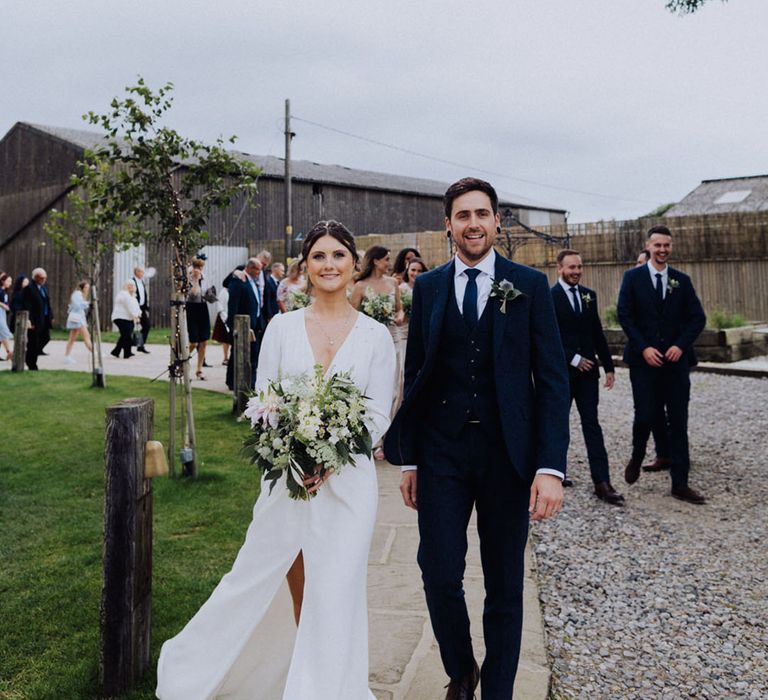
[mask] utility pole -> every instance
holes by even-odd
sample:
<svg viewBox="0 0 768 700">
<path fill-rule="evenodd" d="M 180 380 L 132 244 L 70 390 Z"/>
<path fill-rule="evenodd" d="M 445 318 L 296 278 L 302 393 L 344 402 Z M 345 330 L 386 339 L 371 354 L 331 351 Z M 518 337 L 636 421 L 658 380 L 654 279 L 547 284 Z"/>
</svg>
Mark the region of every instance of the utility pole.
<svg viewBox="0 0 768 700">
<path fill-rule="evenodd" d="M 292 223 L 292 194 L 291 171 L 291 155 L 290 153 L 291 141 L 295 134 L 291 131 L 290 118 L 290 100 L 286 98 L 285 103 L 285 170 L 284 181 L 285 203 L 285 258 L 292 257 L 293 228 Z"/>
</svg>

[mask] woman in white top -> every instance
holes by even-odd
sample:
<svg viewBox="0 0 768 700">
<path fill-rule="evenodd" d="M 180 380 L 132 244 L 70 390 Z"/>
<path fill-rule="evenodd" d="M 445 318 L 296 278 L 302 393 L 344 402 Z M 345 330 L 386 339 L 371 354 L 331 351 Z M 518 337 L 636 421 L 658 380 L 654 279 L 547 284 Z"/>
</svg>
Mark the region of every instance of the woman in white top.
<svg viewBox="0 0 768 700">
<path fill-rule="evenodd" d="M 134 354 L 131 349 L 133 344 L 133 333 L 135 324 L 140 321 L 141 311 L 136 296 L 136 287 L 133 281 L 127 281 L 116 297 L 111 318 L 118 327 L 120 334 L 117 344 L 111 353 L 114 357 L 118 357 L 122 348 L 125 358 L 130 358 Z"/>
<path fill-rule="evenodd" d="M 76 364 L 75 360 L 70 356 L 75 342 L 78 335 L 81 335 L 89 353 L 92 351 L 92 344 L 87 325 L 86 314 L 90 306 L 90 301 L 88 301 L 90 285 L 86 279 L 78 283 L 78 287 L 71 295 L 66 323 L 66 327 L 69 331 L 69 336 L 65 351 L 64 364 Z"/>
<path fill-rule="evenodd" d="M 375 700 L 368 687 L 367 561 L 376 515 L 378 497 L 376 471 L 370 454 L 356 456 L 354 465 L 323 479 L 307 478 L 307 486 L 318 494 L 309 501 L 293 501 L 281 480 L 272 491 L 265 479 L 253 511 L 253 519 L 231 571 L 224 577 L 204 605 L 181 632 L 163 645 L 158 664 L 157 696 L 163 700 L 253 699 L 264 700 Z M 388 428 L 395 360 L 391 337 L 384 326 L 353 309 L 346 298 L 346 285 L 353 273 L 357 255 L 351 234 L 341 224 L 331 221 L 318 223 L 306 237 L 303 248 L 315 300 L 313 306 L 273 317 L 264 334 L 258 363 L 257 392 L 271 381 L 310 372 L 317 363 L 328 372 L 348 372 L 365 397 L 374 441 Z M 295 624 L 284 576 L 302 553 L 306 574 L 300 624 Z"/>
</svg>

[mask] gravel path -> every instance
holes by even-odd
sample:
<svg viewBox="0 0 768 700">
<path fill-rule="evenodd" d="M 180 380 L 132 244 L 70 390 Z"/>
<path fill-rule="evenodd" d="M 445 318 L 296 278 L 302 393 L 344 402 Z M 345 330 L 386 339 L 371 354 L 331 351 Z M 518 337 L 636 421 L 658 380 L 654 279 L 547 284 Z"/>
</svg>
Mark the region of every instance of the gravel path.
<svg viewBox="0 0 768 700">
<path fill-rule="evenodd" d="M 709 497 L 709 505 L 695 506 L 672 499 L 668 473 L 643 474 L 631 488 L 623 480 L 623 468 L 630 454 L 632 404 L 628 371 L 618 370 L 615 390 L 601 392 L 601 417 L 615 487 L 628 498 L 624 510 L 603 504 L 593 496 L 576 407 L 572 412 L 569 473 L 576 486 L 566 491 L 567 504 L 556 521 L 537 524 L 533 534 L 552 672 L 552 698 L 608 699 L 746 698 L 763 700 L 768 697 L 768 459 L 768 380 L 693 373 L 689 425 L 692 464 L 691 485 Z"/>
</svg>

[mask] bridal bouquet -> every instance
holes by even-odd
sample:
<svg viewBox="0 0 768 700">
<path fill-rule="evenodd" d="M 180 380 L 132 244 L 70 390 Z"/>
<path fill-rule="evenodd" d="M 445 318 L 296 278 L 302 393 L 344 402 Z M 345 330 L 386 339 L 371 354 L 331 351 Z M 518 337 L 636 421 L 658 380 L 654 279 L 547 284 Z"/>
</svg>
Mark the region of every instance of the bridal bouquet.
<svg viewBox="0 0 768 700">
<path fill-rule="evenodd" d="M 394 305 L 390 294 L 376 293 L 368 290 L 363 299 L 360 309 L 364 314 L 385 325 L 393 324 L 394 316 Z"/>
<path fill-rule="evenodd" d="M 410 291 L 401 290 L 401 303 L 403 311 L 406 316 L 410 315 L 412 308 L 412 292 Z"/>
<path fill-rule="evenodd" d="M 284 474 L 290 497 L 297 500 L 308 500 L 318 492 L 309 494 L 303 480 L 308 476 L 316 475 L 321 478 L 331 470 L 338 472 L 348 464 L 354 465 L 354 454 L 371 454 L 372 440 L 366 420 L 365 398 L 346 372 L 335 373 L 326 378 L 319 363 L 312 372 L 288 379 L 273 381 L 262 391 L 249 399 L 244 415 L 251 421 L 252 431 L 244 442 L 244 450 L 249 459 L 270 483 L 270 494 L 277 482 Z"/>
<path fill-rule="evenodd" d="M 294 310 L 307 307 L 311 302 L 311 297 L 306 293 L 296 289 L 290 291 L 287 305 L 290 310 Z"/>
</svg>

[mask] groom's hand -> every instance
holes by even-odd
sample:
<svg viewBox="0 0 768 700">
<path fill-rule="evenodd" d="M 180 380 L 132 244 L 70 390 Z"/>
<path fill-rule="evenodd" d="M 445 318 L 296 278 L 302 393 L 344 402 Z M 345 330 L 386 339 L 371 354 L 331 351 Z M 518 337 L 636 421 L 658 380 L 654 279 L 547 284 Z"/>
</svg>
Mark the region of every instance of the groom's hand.
<svg viewBox="0 0 768 700">
<path fill-rule="evenodd" d="M 548 474 L 537 474 L 531 487 L 531 493 L 529 505 L 529 512 L 533 521 L 547 519 L 556 515 L 562 507 L 564 500 L 563 488 L 561 479 L 556 476 Z"/>
<path fill-rule="evenodd" d="M 401 480 L 400 489 L 403 499 L 405 505 L 413 509 L 417 509 L 417 470 L 403 471 Z"/>
</svg>

